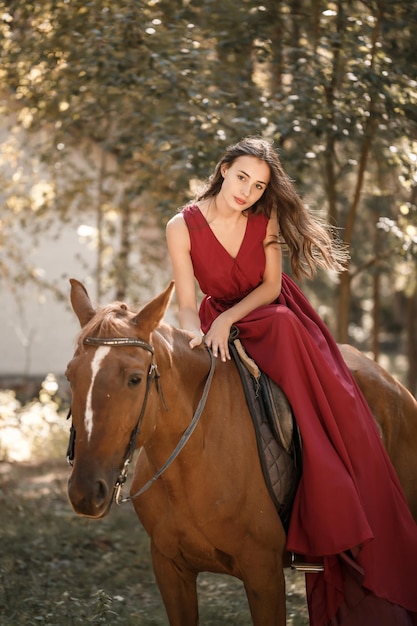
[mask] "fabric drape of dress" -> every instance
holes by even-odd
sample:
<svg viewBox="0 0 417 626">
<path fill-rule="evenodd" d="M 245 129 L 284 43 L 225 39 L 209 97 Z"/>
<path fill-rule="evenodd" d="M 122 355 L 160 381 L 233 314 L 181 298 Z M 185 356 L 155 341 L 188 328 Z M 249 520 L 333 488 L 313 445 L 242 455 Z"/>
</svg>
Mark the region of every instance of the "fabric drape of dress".
<svg viewBox="0 0 417 626">
<path fill-rule="evenodd" d="M 251 357 L 285 391 L 293 410 L 303 438 L 303 473 L 294 504 L 287 540 L 287 549 L 312 557 L 324 557 L 325 573 L 306 574 L 307 595 L 311 625 L 399 626 L 417 624 L 417 526 L 412 517 L 393 467 L 383 446 L 372 415 L 327 328 L 290 277 L 283 273 L 281 294 L 275 303 L 257 308 L 237 323 L 242 343 Z M 237 256 L 233 258 L 219 242 L 197 205 L 183 209 L 183 216 L 189 231 L 194 272 L 204 296 L 200 306 L 201 328 L 206 333 L 216 317 L 261 284 L 265 264 L 264 241 L 266 235 L 267 217 L 249 214 L 244 238 Z"/>
</svg>

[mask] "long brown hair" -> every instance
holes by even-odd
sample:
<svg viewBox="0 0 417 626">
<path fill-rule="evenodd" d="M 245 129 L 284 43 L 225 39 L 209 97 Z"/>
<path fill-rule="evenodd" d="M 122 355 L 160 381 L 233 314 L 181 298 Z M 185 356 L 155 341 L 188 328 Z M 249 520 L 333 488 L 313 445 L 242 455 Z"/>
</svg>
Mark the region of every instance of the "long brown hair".
<svg viewBox="0 0 417 626">
<path fill-rule="evenodd" d="M 306 209 L 291 180 L 284 170 L 276 151 L 268 141 L 257 137 L 248 137 L 228 147 L 222 159 L 218 162 L 205 190 L 197 197 L 197 201 L 217 196 L 223 184 L 221 169 L 223 164 L 231 165 L 239 156 L 251 156 L 266 162 L 270 169 L 270 181 L 263 194 L 250 210 L 253 214 L 262 213 L 269 218 L 272 212 L 276 210 L 281 236 L 288 248 L 290 253 L 292 271 L 296 277 L 313 277 L 318 267 L 334 270 L 338 272 L 345 270 L 345 265 L 348 255 L 346 248 L 334 234 L 330 225 Z"/>
</svg>

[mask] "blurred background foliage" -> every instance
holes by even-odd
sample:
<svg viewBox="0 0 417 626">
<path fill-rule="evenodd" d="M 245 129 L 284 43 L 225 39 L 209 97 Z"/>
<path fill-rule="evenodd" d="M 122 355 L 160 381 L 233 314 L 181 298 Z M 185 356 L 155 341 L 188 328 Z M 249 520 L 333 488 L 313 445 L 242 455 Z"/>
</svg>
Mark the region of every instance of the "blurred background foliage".
<svg viewBox="0 0 417 626">
<path fill-rule="evenodd" d="M 415 35 L 417 28 L 417 4 L 412 0 L 334 0 L 239 0 L 42 0 L 0 0 L 0 111 L 9 124 L 7 138 L 0 147 L 0 158 L 7 166 L 0 175 L 3 202 L 0 208 L 0 277 L 4 286 L 40 279 L 26 263 L 18 232 L 41 238 L 43 232 L 78 216 L 87 207 L 97 214 L 97 263 L 94 271 L 98 299 L 110 289 L 118 299 L 133 298 L 143 270 L 135 261 L 135 252 L 140 246 L 142 263 L 166 261 L 157 251 L 164 243 L 163 224 L 209 174 L 226 146 L 250 133 L 274 140 L 286 169 L 310 207 L 325 214 L 351 248 L 351 259 L 342 277 L 320 275 L 312 285 L 302 285 L 339 340 L 356 344 L 379 358 L 381 352 L 392 349 L 405 355 L 407 384 L 415 393 L 417 385 L 417 106 Z M 23 133 L 36 142 L 36 154 L 49 173 L 48 185 L 36 176 L 36 167 L 18 168 L 22 155 L 14 138 Z M 140 231 L 153 227 L 154 240 L 140 238 Z"/>
</svg>

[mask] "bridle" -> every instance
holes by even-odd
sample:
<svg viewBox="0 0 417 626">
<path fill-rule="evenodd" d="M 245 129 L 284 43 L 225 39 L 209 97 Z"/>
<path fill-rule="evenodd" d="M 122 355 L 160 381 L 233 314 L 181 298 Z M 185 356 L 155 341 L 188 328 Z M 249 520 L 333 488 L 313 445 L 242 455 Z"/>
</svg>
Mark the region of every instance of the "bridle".
<svg viewBox="0 0 417 626">
<path fill-rule="evenodd" d="M 136 448 L 136 444 L 141 428 L 146 409 L 148 397 L 153 381 L 155 382 L 165 410 L 168 411 L 159 381 L 160 375 L 154 359 L 154 349 L 152 345 L 142 340 L 136 338 L 122 337 L 113 338 L 85 337 L 83 343 L 87 345 L 130 346 L 135 346 L 143 349 L 151 353 L 151 359 L 147 375 L 145 394 L 138 420 L 132 432 L 122 468 L 114 486 L 114 497 L 117 504 L 129 501 L 137 497 L 146 491 L 166 470 L 177 457 L 193 433 L 203 411 L 211 385 L 215 367 L 215 360 L 210 349 L 208 351 L 210 358 L 210 368 L 202 395 L 192 419 L 175 448 L 167 460 L 148 482 L 132 495 L 127 497 L 121 497 L 122 488 L 127 479 L 128 468 Z M 67 452 L 67 462 L 72 466 L 74 460 L 76 432 L 72 423 L 71 425 L 69 442 Z M 71 416 L 71 408 L 70 408 L 67 419 Z"/>
</svg>

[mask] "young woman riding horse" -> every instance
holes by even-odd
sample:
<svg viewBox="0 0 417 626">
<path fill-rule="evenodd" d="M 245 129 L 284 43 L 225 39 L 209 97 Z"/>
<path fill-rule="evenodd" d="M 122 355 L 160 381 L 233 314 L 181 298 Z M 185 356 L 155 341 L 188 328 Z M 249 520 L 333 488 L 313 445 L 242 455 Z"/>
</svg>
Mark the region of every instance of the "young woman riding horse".
<svg viewBox="0 0 417 626">
<path fill-rule="evenodd" d="M 323 265 L 336 267 L 342 259 L 334 250 L 327 232 L 312 222 L 295 193 L 269 143 L 251 138 L 231 147 L 216 168 L 209 190 L 170 221 L 166 232 L 173 261 L 182 330 L 161 323 L 172 291 L 172 285 L 136 314 L 123 303 L 114 303 L 96 312 L 82 284 L 72 280 L 71 300 L 82 327 L 75 354 L 66 371 L 72 387 L 73 437 L 69 452 L 74 463 L 67 490 L 76 513 L 97 518 L 106 514 L 125 476 L 133 448 L 140 448 L 131 493 L 137 515 L 150 536 L 154 570 L 171 626 L 198 625 L 196 579 L 199 571 L 225 572 L 243 579 L 254 626 L 285 626 L 284 548 L 324 560 L 324 573 L 306 574 L 311 625 L 400 626 L 413 623 L 417 609 L 417 532 L 402 490 L 381 441 L 381 433 L 413 511 L 417 515 L 417 458 L 413 446 L 417 438 L 417 402 L 408 392 L 368 359 L 344 346 L 342 355 L 322 322 L 290 278 L 281 273 L 280 237 L 284 238 L 293 254 L 294 270 L 313 270 L 321 250 Z M 232 323 L 239 328 L 240 338 L 250 356 L 283 388 L 291 403 L 303 437 L 303 470 L 287 538 L 263 478 L 254 430 L 236 367 L 229 360 L 225 341 Z M 195 295 L 194 272 L 205 295 L 198 313 Z M 344 359 L 364 392 L 378 422 L 378 429 Z M 166 464 L 192 427 L 192 434 L 171 464 Z M 213 366 L 202 332 L 214 355 L 220 355 Z"/>
<path fill-rule="evenodd" d="M 325 572 L 308 588 L 311 624 L 329 624 L 343 604 L 345 590 L 355 584 L 374 596 L 372 604 L 382 606 L 387 623 L 394 623 L 389 611 L 398 614 L 398 605 L 409 611 L 417 611 L 417 530 L 369 409 L 345 364 L 339 350 L 327 329 L 293 281 L 282 272 L 282 243 L 288 246 L 295 277 L 312 275 L 318 266 L 343 271 L 343 251 L 330 236 L 328 230 L 310 215 L 302 203 L 269 142 L 255 138 L 247 138 L 228 148 L 203 193 L 171 219 L 167 226 L 167 241 L 173 267 L 181 327 L 188 333 L 190 349 L 204 342 L 223 361 L 229 360 L 228 338 L 232 325 L 237 326 L 242 343 L 251 357 L 285 392 L 293 409 L 303 439 L 303 474 L 294 505 L 287 541 L 288 549 L 313 557 L 325 557 Z M 197 308 L 195 278 L 205 296 Z"/>
<path fill-rule="evenodd" d="M 150 536 L 154 570 L 171 626 L 196 626 L 198 622 L 196 582 L 198 572 L 208 571 L 232 574 L 244 582 L 254 626 L 285 626 L 285 591 L 283 570 L 286 560 L 284 529 L 265 484 L 258 453 L 255 433 L 235 363 L 215 361 L 214 373 L 208 351 L 201 345 L 190 351 L 186 332 L 161 323 L 173 285 L 137 313 L 116 302 L 95 311 L 84 287 L 72 279 L 71 300 L 82 327 L 74 357 L 68 365 L 67 375 L 72 387 L 72 426 L 68 457 L 73 466 L 68 485 L 68 494 L 75 511 L 81 515 L 96 518 L 106 515 L 124 483 L 133 447 L 140 450 L 131 487 L 131 499 L 139 519 Z M 371 406 L 389 453 L 408 496 L 408 500 L 417 520 L 417 457 L 414 443 L 417 439 L 417 403 L 408 391 L 373 362 L 349 346 L 343 346 L 343 355 Z"/>
</svg>

